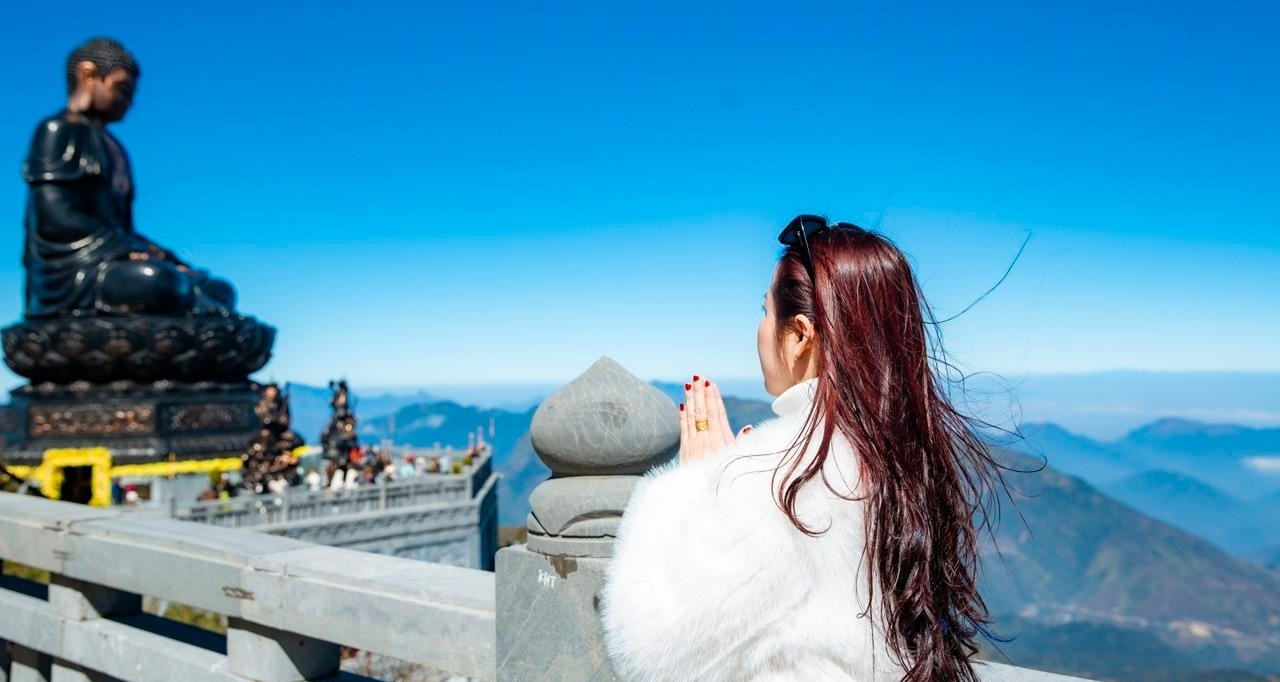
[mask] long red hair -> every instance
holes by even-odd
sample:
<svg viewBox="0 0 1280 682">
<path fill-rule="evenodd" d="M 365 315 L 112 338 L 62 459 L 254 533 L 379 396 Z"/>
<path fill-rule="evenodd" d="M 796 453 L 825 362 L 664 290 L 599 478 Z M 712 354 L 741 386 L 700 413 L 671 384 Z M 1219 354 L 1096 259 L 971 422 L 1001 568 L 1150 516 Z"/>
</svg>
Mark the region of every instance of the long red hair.
<svg viewBox="0 0 1280 682">
<path fill-rule="evenodd" d="M 813 413 L 790 453 L 807 452 L 816 439 L 816 455 L 802 468 L 803 457 L 788 457 L 775 474 L 777 501 L 792 523 L 805 534 L 820 535 L 800 522 L 795 509 L 800 489 L 821 473 L 833 439 L 839 433 L 851 443 L 861 471 L 860 497 L 866 509 L 866 557 L 873 570 L 868 572 L 869 594 L 878 596 L 890 651 L 906 670 L 905 682 L 978 682 L 970 660 L 978 649 L 975 640 L 990 616 L 977 588 L 979 527 L 988 523 L 987 507 L 1002 473 L 965 417 L 951 405 L 945 386 L 932 367 L 942 351 L 936 325 L 903 252 L 881 235 L 844 223 L 809 240 L 816 283 L 810 280 L 797 245 L 790 246 L 781 256 L 771 292 L 781 336 L 797 315 L 806 315 L 816 330 L 819 375 Z"/>
</svg>

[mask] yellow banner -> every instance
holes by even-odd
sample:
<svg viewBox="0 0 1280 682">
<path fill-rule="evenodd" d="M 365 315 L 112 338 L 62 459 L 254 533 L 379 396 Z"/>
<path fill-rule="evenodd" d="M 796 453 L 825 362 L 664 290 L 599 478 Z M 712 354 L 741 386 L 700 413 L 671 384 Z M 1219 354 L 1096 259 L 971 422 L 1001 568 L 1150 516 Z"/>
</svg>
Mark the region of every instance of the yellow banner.
<svg viewBox="0 0 1280 682">
<path fill-rule="evenodd" d="M 112 466 L 112 458 L 109 449 L 99 447 L 95 448 L 55 448 L 46 450 L 39 466 L 12 465 L 7 468 L 15 475 L 25 479 L 39 481 L 41 494 L 50 499 L 59 499 L 64 478 L 63 468 L 77 466 L 88 466 L 92 468 L 90 506 L 108 506 L 112 505 L 111 480 L 123 477 L 164 477 L 181 474 L 202 473 L 221 473 L 240 469 L 243 463 L 239 457 L 208 459 L 198 459 Z"/>
</svg>

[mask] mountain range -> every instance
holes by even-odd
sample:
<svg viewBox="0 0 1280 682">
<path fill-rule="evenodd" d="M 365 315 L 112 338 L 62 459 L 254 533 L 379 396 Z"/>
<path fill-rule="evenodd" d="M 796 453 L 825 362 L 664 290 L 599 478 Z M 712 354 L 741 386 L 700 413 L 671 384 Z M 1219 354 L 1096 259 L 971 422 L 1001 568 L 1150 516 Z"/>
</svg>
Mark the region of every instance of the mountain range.
<svg viewBox="0 0 1280 682">
<path fill-rule="evenodd" d="M 1001 459 L 1013 469 L 1030 473 L 1007 473 L 1014 508 L 1006 509 L 992 543 L 985 548 L 982 592 L 999 623 L 1031 622 L 1040 637 L 1060 627 L 1098 626 L 1103 634 L 1115 628 L 1148 635 L 1176 655 L 1153 657 L 1143 663 L 1150 670 L 1176 671 L 1189 665 L 1201 668 L 1241 667 L 1257 673 L 1280 673 L 1280 572 L 1231 556 L 1208 541 L 1150 517 L 1110 497 L 1079 478 L 1063 474 L 1027 456 L 1003 450 Z M 1121 679 L 1136 679 L 1086 651 L 1081 659 L 1060 671 Z M 1035 661 L 1014 659 L 1015 663 L 1034 666 Z M 1011 652 L 1027 655 L 1016 643 Z M 1049 654 L 1039 649 L 1032 657 Z"/>
<path fill-rule="evenodd" d="M 1275 563 L 1276 548 L 1280 548 L 1280 429 L 1197 423 L 1183 419 L 1163 419 L 1136 429 L 1118 440 L 1103 442 L 1072 434 L 1053 424 L 1031 424 L 1021 428 L 1021 438 L 1003 441 L 1007 447 L 1040 458 L 1059 471 L 1075 475 L 1135 509 L 1208 540 L 1238 556 Z"/>
</svg>

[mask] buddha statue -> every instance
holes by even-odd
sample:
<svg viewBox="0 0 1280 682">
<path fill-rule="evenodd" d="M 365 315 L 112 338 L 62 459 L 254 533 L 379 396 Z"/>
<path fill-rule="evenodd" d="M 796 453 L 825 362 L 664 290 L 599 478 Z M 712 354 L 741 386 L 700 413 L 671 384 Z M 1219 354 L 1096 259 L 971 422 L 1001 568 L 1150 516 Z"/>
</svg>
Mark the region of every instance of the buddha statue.
<svg viewBox="0 0 1280 682">
<path fill-rule="evenodd" d="M 28 186 L 23 261 L 25 268 L 24 319 L 3 330 L 4 360 L 13 371 L 52 391 L 64 385 L 176 382 L 220 382 L 240 386 L 269 360 L 275 329 L 235 310 L 236 294 L 230 283 L 194 266 L 137 231 L 133 221 L 134 179 L 126 149 L 107 127 L 123 119 L 131 107 L 141 72 L 137 61 L 118 41 L 95 37 L 72 51 L 65 64 L 68 97 L 65 109 L 39 122 L 21 172 Z"/>
<path fill-rule="evenodd" d="M 97 37 L 71 52 L 66 64 L 67 104 L 64 110 L 39 122 L 22 173 L 29 187 L 23 260 L 26 270 L 25 313 L 29 319 L 92 314 L 156 314 L 165 315 L 230 312 L 235 306 L 235 293 L 230 284 L 188 264 L 135 229 L 132 212 L 135 185 L 127 152 L 107 126 L 123 119 L 131 106 L 141 71 L 133 56 L 114 40 Z"/>
</svg>

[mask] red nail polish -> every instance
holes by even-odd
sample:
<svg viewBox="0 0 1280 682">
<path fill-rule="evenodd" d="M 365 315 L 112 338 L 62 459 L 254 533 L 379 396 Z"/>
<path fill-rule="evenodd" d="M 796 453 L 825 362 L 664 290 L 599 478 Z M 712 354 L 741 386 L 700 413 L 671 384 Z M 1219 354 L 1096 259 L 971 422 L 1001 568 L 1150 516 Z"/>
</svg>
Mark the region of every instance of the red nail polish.
<svg viewBox="0 0 1280 682">
<path fill-rule="evenodd" d="M 686 410 L 685 409 L 685 404 L 683 403 L 682 402 L 679 406 L 679 410 L 682 411 Z"/>
<path fill-rule="evenodd" d="M 708 379 L 707 381 L 704 382 L 704 387 L 709 387 L 710 383 Z"/>
<path fill-rule="evenodd" d="M 699 378 L 699 376 L 697 375 L 693 375 L 693 381 L 695 381 L 696 382 Z"/>
<path fill-rule="evenodd" d="M 684 387 L 686 391 L 691 390 L 691 384 L 686 383 L 684 386 Z"/>
</svg>

